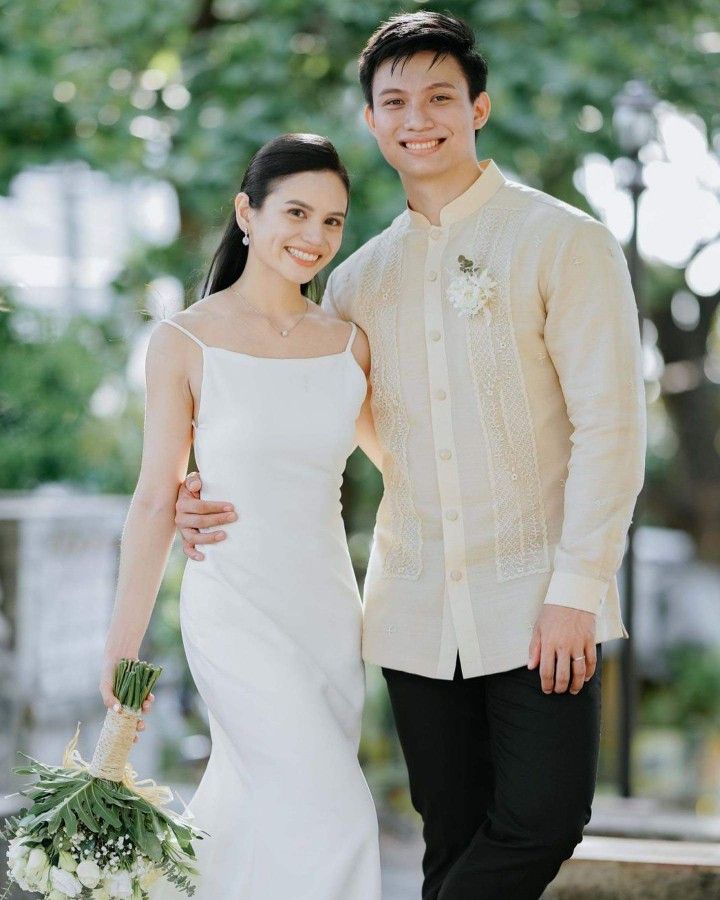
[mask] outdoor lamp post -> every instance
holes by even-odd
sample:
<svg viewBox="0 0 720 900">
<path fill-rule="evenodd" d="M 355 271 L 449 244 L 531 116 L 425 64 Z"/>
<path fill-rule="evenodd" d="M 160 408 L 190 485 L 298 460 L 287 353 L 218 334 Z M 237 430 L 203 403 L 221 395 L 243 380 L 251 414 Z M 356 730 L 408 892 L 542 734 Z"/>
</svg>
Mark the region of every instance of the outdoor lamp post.
<svg viewBox="0 0 720 900">
<path fill-rule="evenodd" d="M 641 284 L 642 266 L 637 243 L 638 203 L 644 188 L 642 177 L 642 166 L 639 160 L 639 152 L 655 135 L 654 107 L 658 99 L 643 81 L 628 81 L 614 99 L 613 127 L 618 145 L 627 155 L 627 177 L 622 186 L 630 192 L 633 205 L 633 225 L 627 253 L 629 270 L 638 308 L 640 327 L 642 332 L 643 310 Z M 630 638 L 623 642 L 621 657 L 620 735 L 618 778 L 621 795 L 628 798 L 632 794 L 631 748 L 636 706 L 636 683 L 633 622 L 635 592 L 634 573 L 635 554 L 634 547 L 636 508 L 629 530 L 624 572 L 625 622 Z"/>
</svg>

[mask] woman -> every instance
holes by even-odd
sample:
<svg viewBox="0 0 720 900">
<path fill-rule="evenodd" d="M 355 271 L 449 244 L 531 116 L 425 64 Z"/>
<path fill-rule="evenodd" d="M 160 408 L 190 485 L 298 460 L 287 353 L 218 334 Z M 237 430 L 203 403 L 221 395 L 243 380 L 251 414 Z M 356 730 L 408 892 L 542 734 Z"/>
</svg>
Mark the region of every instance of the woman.
<svg viewBox="0 0 720 900">
<path fill-rule="evenodd" d="M 138 655 L 173 539 L 176 491 L 186 472 L 191 442 L 204 476 L 203 497 L 231 499 L 225 539 L 208 544 L 205 563 L 187 562 L 179 603 L 182 637 L 192 675 L 209 712 L 212 750 L 205 774 L 189 807 L 210 837 L 198 843 L 197 900 L 373 900 L 380 897 L 376 811 L 357 759 L 365 680 L 361 656 L 361 605 L 341 520 L 340 483 L 346 460 L 360 438 L 372 447 L 368 392 L 369 352 L 366 336 L 353 325 L 330 317 L 307 299 L 309 282 L 338 253 L 348 204 L 349 180 L 333 146 L 323 137 L 295 134 L 269 141 L 251 160 L 199 302 L 156 327 L 147 355 L 147 407 L 142 465 L 122 545 L 117 603 L 107 642 L 102 691 L 107 706 L 113 704 L 110 674 L 117 658 Z M 160 881 L 151 896 L 156 900 L 180 896 L 172 885 Z"/>
</svg>

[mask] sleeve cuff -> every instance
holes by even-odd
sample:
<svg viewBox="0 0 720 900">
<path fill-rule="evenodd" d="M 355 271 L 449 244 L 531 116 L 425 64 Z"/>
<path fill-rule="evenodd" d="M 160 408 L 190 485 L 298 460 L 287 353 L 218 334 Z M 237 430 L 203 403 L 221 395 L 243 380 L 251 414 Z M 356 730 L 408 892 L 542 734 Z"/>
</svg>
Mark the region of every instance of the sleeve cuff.
<svg viewBox="0 0 720 900">
<path fill-rule="evenodd" d="M 603 580 L 568 572 L 559 571 L 555 570 L 552 575 L 544 603 L 573 608 L 597 614 L 600 609 L 609 589 L 609 583 Z"/>
</svg>

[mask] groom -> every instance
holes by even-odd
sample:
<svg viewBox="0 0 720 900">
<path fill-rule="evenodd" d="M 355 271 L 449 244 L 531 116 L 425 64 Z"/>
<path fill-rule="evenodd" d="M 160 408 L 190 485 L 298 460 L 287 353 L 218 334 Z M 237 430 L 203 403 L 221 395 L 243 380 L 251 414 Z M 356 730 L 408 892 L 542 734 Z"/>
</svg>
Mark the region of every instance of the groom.
<svg viewBox="0 0 720 900">
<path fill-rule="evenodd" d="M 364 245 L 331 275 L 322 305 L 366 330 L 372 350 L 373 418 L 382 453 L 384 487 L 365 586 L 364 659 L 383 667 L 409 775 L 412 800 L 424 821 L 424 900 L 536 900 L 581 839 L 590 815 L 596 775 L 600 721 L 601 641 L 627 636 L 621 620 L 616 577 L 635 500 L 643 480 L 645 421 L 637 314 L 623 253 L 607 228 L 576 208 L 506 178 L 492 160 L 477 161 L 474 140 L 490 116 L 486 63 L 474 48 L 474 35 L 462 21 L 430 11 L 395 16 L 375 31 L 359 59 L 366 121 L 386 161 L 399 172 L 408 205 L 387 229 Z M 199 476 L 191 475 L 180 493 L 177 518 L 188 555 L 198 558 L 194 545 L 211 539 L 195 529 L 228 521 L 198 500 Z"/>
</svg>

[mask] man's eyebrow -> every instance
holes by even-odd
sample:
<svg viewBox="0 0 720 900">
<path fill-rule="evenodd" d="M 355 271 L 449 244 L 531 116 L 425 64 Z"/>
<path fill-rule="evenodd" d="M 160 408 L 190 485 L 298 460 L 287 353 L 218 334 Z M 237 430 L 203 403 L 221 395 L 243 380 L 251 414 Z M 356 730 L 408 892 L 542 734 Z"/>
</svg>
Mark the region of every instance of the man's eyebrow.
<svg viewBox="0 0 720 900">
<path fill-rule="evenodd" d="M 310 212 L 314 212 L 314 208 L 308 204 L 302 201 L 298 200 L 288 200 L 284 202 L 289 205 L 298 206 L 305 209 Z M 336 216 L 345 218 L 347 213 L 343 212 L 331 212 L 327 214 L 329 215 Z"/>
<path fill-rule="evenodd" d="M 426 87 L 425 90 L 434 90 L 440 88 L 457 90 L 456 85 L 448 82 L 436 82 Z M 379 92 L 378 96 L 382 96 L 391 93 L 406 93 L 404 90 L 398 87 L 390 87 Z"/>
</svg>

